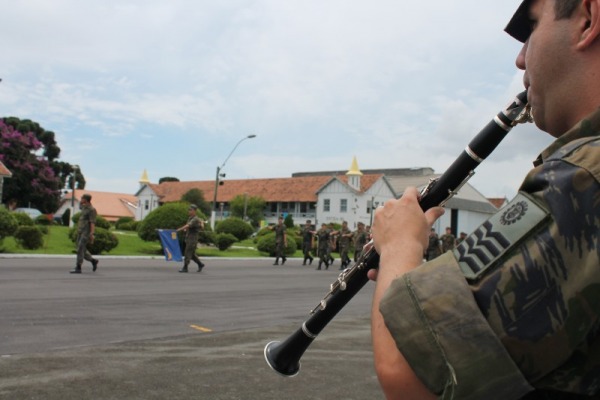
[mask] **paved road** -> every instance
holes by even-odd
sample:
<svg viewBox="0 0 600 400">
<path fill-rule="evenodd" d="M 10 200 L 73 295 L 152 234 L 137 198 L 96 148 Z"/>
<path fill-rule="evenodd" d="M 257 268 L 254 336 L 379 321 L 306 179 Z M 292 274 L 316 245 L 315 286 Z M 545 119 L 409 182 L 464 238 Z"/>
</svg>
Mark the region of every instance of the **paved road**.
<svg viewBox="0 0 600 400">
<path fill-rule="evenodd" d="M 73 258 L 38 257 L 34 258 L 0 258 L 0 399 L 283 399 L 324 399 L 328 398 L 353 399 L 381 398 L 372 364 L 368 317 L 372 284 L 363 289 L 317 339 L 302 358 L 302 372 L 295 378 L 283 378 L 269 369 L 263 358 L 263 347 L 269 340 L 283 340 L 308 317 L 308 311 L 320 301 L 339 271 L 315 271 L 313 267 L 303 267 L 298 260 L 289 260 L 285 266 L 274 267 L 268 259 L 250 260 L 208 259 L 203 273 L 178 274 L 178 264 L 158 259 L 102 258 L 98 271 L 92 274 L 89 267 L 80 275 L 68 275 Z"/>
</svg>

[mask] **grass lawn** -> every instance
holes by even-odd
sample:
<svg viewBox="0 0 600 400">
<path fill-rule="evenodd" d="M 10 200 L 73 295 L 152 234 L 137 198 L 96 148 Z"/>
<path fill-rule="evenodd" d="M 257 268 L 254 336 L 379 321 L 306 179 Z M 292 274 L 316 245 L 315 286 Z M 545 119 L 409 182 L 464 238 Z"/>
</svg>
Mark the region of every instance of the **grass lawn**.
<svg viewBox="0 0 600 400">
<path fill-rule="evenodd" d="M 13 237 L 6 238 L 0 246 L 0 252 L 4 253 L 23 254 L 39 254 L 68 255 L 75 254 L 75 245 L 68 237 L 69 228 L 62 226 L 50 226 L 48 235 L 44 235 L 44 247 L 34 250 L 29 250 L 18 247 Z M 104 253 L 101 255 L 134 256 L 152 256 L 163 257 L 163 252 L 159 242 L 145 242 L 133 231 L 111 231 L 117 236 L 119 243 L 117 247 L 108 253 Z M 256 246 L 252 239 L 249 239 L 244 241 L 236 243 L 226 251 L 220 251 L 216 247 L 208 246 L 200 246 L 197 252 L 199 256 L 212 257 L 265 257 L 267 255 L 256 250 Z M 297 251 L 294 257 L 302 257 L 301 251 Z"/>
</svg>

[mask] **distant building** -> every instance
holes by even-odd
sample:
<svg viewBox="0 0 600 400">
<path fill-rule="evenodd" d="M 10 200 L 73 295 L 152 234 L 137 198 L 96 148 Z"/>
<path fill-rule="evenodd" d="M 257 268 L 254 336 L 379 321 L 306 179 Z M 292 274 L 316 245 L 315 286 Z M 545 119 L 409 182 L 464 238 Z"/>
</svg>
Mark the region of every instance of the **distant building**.
<svg viewBox="0 0 600 400">
<path fill-rule="evenodd" d="M 507 204 L 508 204 L 508 199 L 505 197 L 501 197 L 503 198 L 488 198 L 488 201 L 494 205 L 497 209 L 501 209 L 502 208 Z"/>
<path fill-rule="evenodd" d="M 3 186 L 4 178 L 8 178 L 12 177 L 12 174 L 10 170 L 0 161 L 0 203 L 2 202 L 3 188 Z"/>
<path fill-rule="evenodd" d="M 119 218 L 128 217 L 135 218 L 138 200 L 135 195 L 107 192 L 94 191 L 83 189 L 75 189 L 73 198 L 73 191 L 67 192 L 62 198 L 58 209 L 54 215 L 62 215 L 66 210 L 71 208 L 72 204 L 74 205 L 74 214 L 79 212 L 81 196 L 86 193 L 92 195 L 92 203 L 98 214 L 110 222 L 116 222 Z"/>
<path fill-rule="evenodd" d="M 368 225 L 372 223 L 373 209 L 391 199 L 399 198 L 407 186 L 414 186 L 422 190 L 431 180 L 441 176 L 428 168 L 360 170 L 355 157 L 349 170 L 293 173 L 291 178 L 246 179 L 242 180 L 225 180 L 223 185 L 217 190 L 217 221 L 230 215 L 229 202 L 238 195 L 263 198 L 266 202 L 264 213 L 267 223 L 275 223 L 278 216 L 290 214 L 298 225 L 308 218 L 316 224 L 347 221 L 352 229 L 360 221 Z M 446 226 L 450 226 L 455 234 L 461 231 L 471 232 L 498 210 L 496 207 L 467 182 L 454 198 L 450 199 L 446 205 L 447 212 L 436 223 L 434 227 L 439 234 L 445 231 Z M 140 188 L 136 194 L 138 205 L 135 216 L 137 220 L 141 220 L 150 212 L 165 203 L 179 201 L 185 193 L 192 189 L 202 190 L 205 200 L 210 201 L 214 198 L 215 181 L 164 182 L 160 184 L 151 184 L 145 170 L 140 183 Z"/>
</svg>

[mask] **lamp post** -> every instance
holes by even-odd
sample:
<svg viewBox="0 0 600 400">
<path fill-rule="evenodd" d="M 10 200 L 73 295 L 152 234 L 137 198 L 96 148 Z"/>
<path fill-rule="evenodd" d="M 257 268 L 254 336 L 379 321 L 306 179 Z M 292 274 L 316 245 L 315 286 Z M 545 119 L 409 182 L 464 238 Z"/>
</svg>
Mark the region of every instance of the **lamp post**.
<svg viewBox="0 0 600 400">
<path fill-rule="evenodd" d="M 217 206 L 217 198 L 218 188 L 220 184 L 220 178 L 225 177 L 225 174 L 221 172 L 225 165 L 228 160 L 236 149 L 240 144 L 242 142 L 247 139 L 251 139 L 257 136 L 253 134 L 245 137 L 238 141 L 229 154 L 221 166 L 217 166 L 216 171 L 215 186 L 213 200 L 210 225 L 214 231 Z"/>
</svg>

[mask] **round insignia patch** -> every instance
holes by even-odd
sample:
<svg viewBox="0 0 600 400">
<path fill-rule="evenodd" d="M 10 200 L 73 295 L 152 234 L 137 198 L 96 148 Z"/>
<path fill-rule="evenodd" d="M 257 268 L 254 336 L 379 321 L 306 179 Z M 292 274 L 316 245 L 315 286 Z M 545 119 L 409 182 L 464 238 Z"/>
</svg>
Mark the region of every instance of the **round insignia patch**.
<svg viewBox="0 0 600 400">
<path fill-rule="evenodd" d="M 508 208 L 500 218 L 501 224 L 506 225 L 510 225 L 516 222 L 522 218 L 525 214 L 528 208 L 528 204 L 524 201 L 519 201 Z"/>
</svg>

